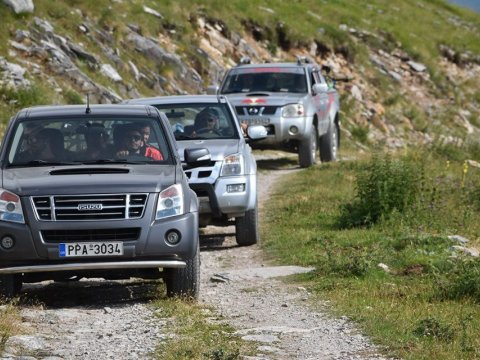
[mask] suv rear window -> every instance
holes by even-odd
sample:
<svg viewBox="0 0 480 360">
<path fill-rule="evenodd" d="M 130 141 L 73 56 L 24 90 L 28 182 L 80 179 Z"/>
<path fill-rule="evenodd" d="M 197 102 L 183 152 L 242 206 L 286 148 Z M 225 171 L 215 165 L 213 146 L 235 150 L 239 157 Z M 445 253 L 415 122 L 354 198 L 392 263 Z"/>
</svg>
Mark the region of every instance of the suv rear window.
<svg viewBox="0 0 480 360">
<path fill-rule="evenodd" d="M 221 91 L 222 94 L 237 93 L 262 92 L 277 92 L 300 93 L 307 93 L 307 86 L 304 68 L 292 67 L 261 67 L 259 68 L 252 68 L 232 69 L 226 78 Z"/>
<path fill-rule="evenodd" d="M 158 122 L 149 118 L 103 118 L 80 118 L 42 119 L 26 120 L 19 122 L 14 131 L 8 152 L 7 165 L 12 166 L 27 166 L 58 165 L 74 163 L 90 163 L 107 164 L 113 162 L 128 162 L 132 161 L 155 164 L 160 163 L 172 163 L 172 157 L 163 131 Z"/>
</svg>

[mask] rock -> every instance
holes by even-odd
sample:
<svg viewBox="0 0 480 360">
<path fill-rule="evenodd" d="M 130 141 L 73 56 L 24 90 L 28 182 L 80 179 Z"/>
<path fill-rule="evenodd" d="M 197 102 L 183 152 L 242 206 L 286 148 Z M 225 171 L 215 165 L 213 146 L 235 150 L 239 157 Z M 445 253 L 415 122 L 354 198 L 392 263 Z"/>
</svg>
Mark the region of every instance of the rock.
<svg viewBox="0 0 480 360">
<path fill-rule="evenodd" d="M 448 236 L 448 238 L 453 241 L 457 242 L 463 245 L 469 242 L 469 240 L 462 236 L 458 235 L 452 235 Z"/>
<path fill-rule="evenodd" d="M 34 9 L 34 7 L 33 0 L 3 0 L 3 1 L 7 6 L 11 7 L 16 14 L 25 13 L 33 13 Z"/>
<path fill-rule="evenodd" d="M 140 73 L 138 69 L 135 64 L 131 61 L 128 61 L 128 64 L 131 71 L 133 75 L 135 80 L 138 81 L 140 80 Z"/>
<path fill-rule="evenodd" d="M 419 72 L 424 72 L 426 70 L 426 66 L 420 63 L 412 61 L 408 61 L 407 63 L 414 71 Z"/>
<path fill-rule="evenodd" d="M 362 93 L 358 86 L 357 85 L 353 85 L 350 91 L 353 98 L 354 98 L 359 101 L 362 101 L 363 99 Z"/>
<path fill-rule="evenodd" d="M 160 19 L 163 19 L 163 16 L 157 11 L 151 8 L 144 5 L 143 8 L 144 12 L 148 14 L 154 15 L 156 17 Z"/>
<path fill-rule="evenodd" d="M 102 64 L 100 70 L 101 73 L 105 76 L 109 78 L 115 82 L 119 82 L 122 81 L 122 78 L 114 68 L 109 64 Z"/>
<path fill-rule="evenodd" d="M 218 274 L 218 273 L 211 276 L 210 280 L 211 282 L 224 283 L 228 282 L 231 280 L 228 274 Z"/>
<path fill-rule="evenodd" d="M 86 51 L 81 47 L 73 43 L 68 43 L 68 46 L 73 53 L 81 59 L 85 60 L 96 67 L 99 63 L 99 60 L 97 59 L 95 55 L 91 54 Z"/>
<path fill-rule="evenodd" d="M 475 257 L 479 257 L 480 254 L 478 250 L 474 248 L 468 248 L 463 246 L 457 245 L 455 245 L 450 248 L 450 250 L 457 252 L 461 252 L 466 255 L 469 256 Z"/>
<path fill-rule="evenodd" d="M 377 266 L 387 273 L 391 272 L 390 271 L 390 270 L 389 266 L 383 263 L 379 263 Z"/>
<path fill-rule="evenodd" d="M 30 335 L 17 335 L 9 338 L 6 343 L 5 347 L 5 351 L 9 353 L 15 354 L 21 351 L 21 353 L 28 352 L 33 352 L 38 351 L 44 349 L 46 345 L 43 337 Z"/>
<path fill-rule="evenodd" d="M 469 159 L 469 160 L 466 161 L 469 166 L 477 168 L 480 168 L 480 163 L 474 160 Z"/>
<path fill-rule="evenodd" d="M 37 17 L 35 17 L 34 20 L 34 24 L 39 28 L 45 33 L 53 33 L 54 31 L 54 29 L 52 25 L 46 20 L 41 19 Z"/>
<path fill-rule="evenodd" d="M 242 336 L 242 340 L 248 341 L 252 341 L 264 343 L 271 343 L 280 341 L 280 340 L 277 336 L 268 334 L 260 334 L 256 335 L 248 335 Z"/>
<path fill-rule="evenodd" d="M 401 82 L 403 78 L 399 73 L 392 70 L 389 70 L 387 71 L 390 76 L 397 81 Z"/>
</svg>

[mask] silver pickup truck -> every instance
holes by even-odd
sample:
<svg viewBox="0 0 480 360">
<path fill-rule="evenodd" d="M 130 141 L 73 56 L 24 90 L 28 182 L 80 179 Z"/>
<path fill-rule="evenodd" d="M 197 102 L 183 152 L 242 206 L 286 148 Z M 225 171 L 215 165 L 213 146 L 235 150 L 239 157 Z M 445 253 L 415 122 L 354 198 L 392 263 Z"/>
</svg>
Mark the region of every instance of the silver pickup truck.
<svg viewBox="0 0 480 360">
<path fill-rule="evenodd" d="M 309 167 L 317 162 L 317 152 L 318 148 L 321 161 L 327 162 L 336 160 L 340 139 L 339 96 L 332 83 L 327 83 L 321 67 L 303 58 L 299 58 L 297 62 L 283 63 L 241 64 L 229 70 L 224 77 L 220 87 L 209 87 L 207 93 L 219 93 L 227 96 L 234 107 L 239 121 L 251 125 L 263 125 L 267 129 L 268 135 L 266 139 L 253 143 L 252 148 L 278 148 L 298 153 L 300 167 Z"/>
</svg>

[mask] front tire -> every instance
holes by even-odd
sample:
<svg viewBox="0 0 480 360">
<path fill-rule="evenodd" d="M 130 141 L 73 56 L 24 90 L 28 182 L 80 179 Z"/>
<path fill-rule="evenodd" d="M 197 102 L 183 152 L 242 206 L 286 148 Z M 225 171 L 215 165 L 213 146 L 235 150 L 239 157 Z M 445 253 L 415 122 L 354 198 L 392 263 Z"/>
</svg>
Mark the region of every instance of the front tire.
<svg viewBox="0 0 480 360">
<path fill-rule="evenodd" d="M 192 258 L 186 259 L 186 268 L 171 268 L 165 269 L 165 280 L 167 291 L 167 297 L 178 297 L 195 300 L 198 299 L 200 284 L 200 252 L 198 242 L 195 254 Z"/>
<path fill-rule="evenodd" d="M 315 164 L 317 160 L 316 156 L 317 148 L 317 127 L 313 124 L 312 129 L 310 136 L 307 140 L 300 142 L 299 149 L 299 161 L 300 167 L 305 168 L 309 167 Z"/>
<path fill-rule="evenodd" d="M 328 131 L 320 138 L 320 158 L 322 162 L 327 162 L 336 161 L 337 157 L 338 143 L 338 137 L 339 131 L 337 123 L 330 123 Z"/>
<path fill-rule="evenodd" d="M 0 293 L 3 297 L 7 299 L 11 299 L 17 295 L 21 291 L 22 285 L 22 276 L 19 274 L 8 274 L 0 276 Z"/>
<path fill-rule="evenodd" d="M 258 218 L 258 205 L 256 201 L 254 209 L 248 210 L 243 217 L 239 217 L 235 218 L 236 241 L 239 246 L 248 246 L 253 245 L 257 243 L 259 239 Z"/>
</svg>

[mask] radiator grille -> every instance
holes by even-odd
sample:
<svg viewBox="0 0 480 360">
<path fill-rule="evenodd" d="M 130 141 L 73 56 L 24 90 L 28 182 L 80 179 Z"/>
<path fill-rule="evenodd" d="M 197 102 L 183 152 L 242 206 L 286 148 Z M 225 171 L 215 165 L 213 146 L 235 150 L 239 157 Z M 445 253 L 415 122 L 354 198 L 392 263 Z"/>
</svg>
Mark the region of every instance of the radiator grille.
<svg viewBox="0 0 480 360">
<path fill-rule="evenodd" d="M 46 196 L 32 197 L 33 206 L 39 220 L 50 221 L 70 221 L 103 220 L 137 219 L 143 216 L 148 197 L 148 194 L 136 194 L 81 195 L 61 196 Z"/>
</svg>

